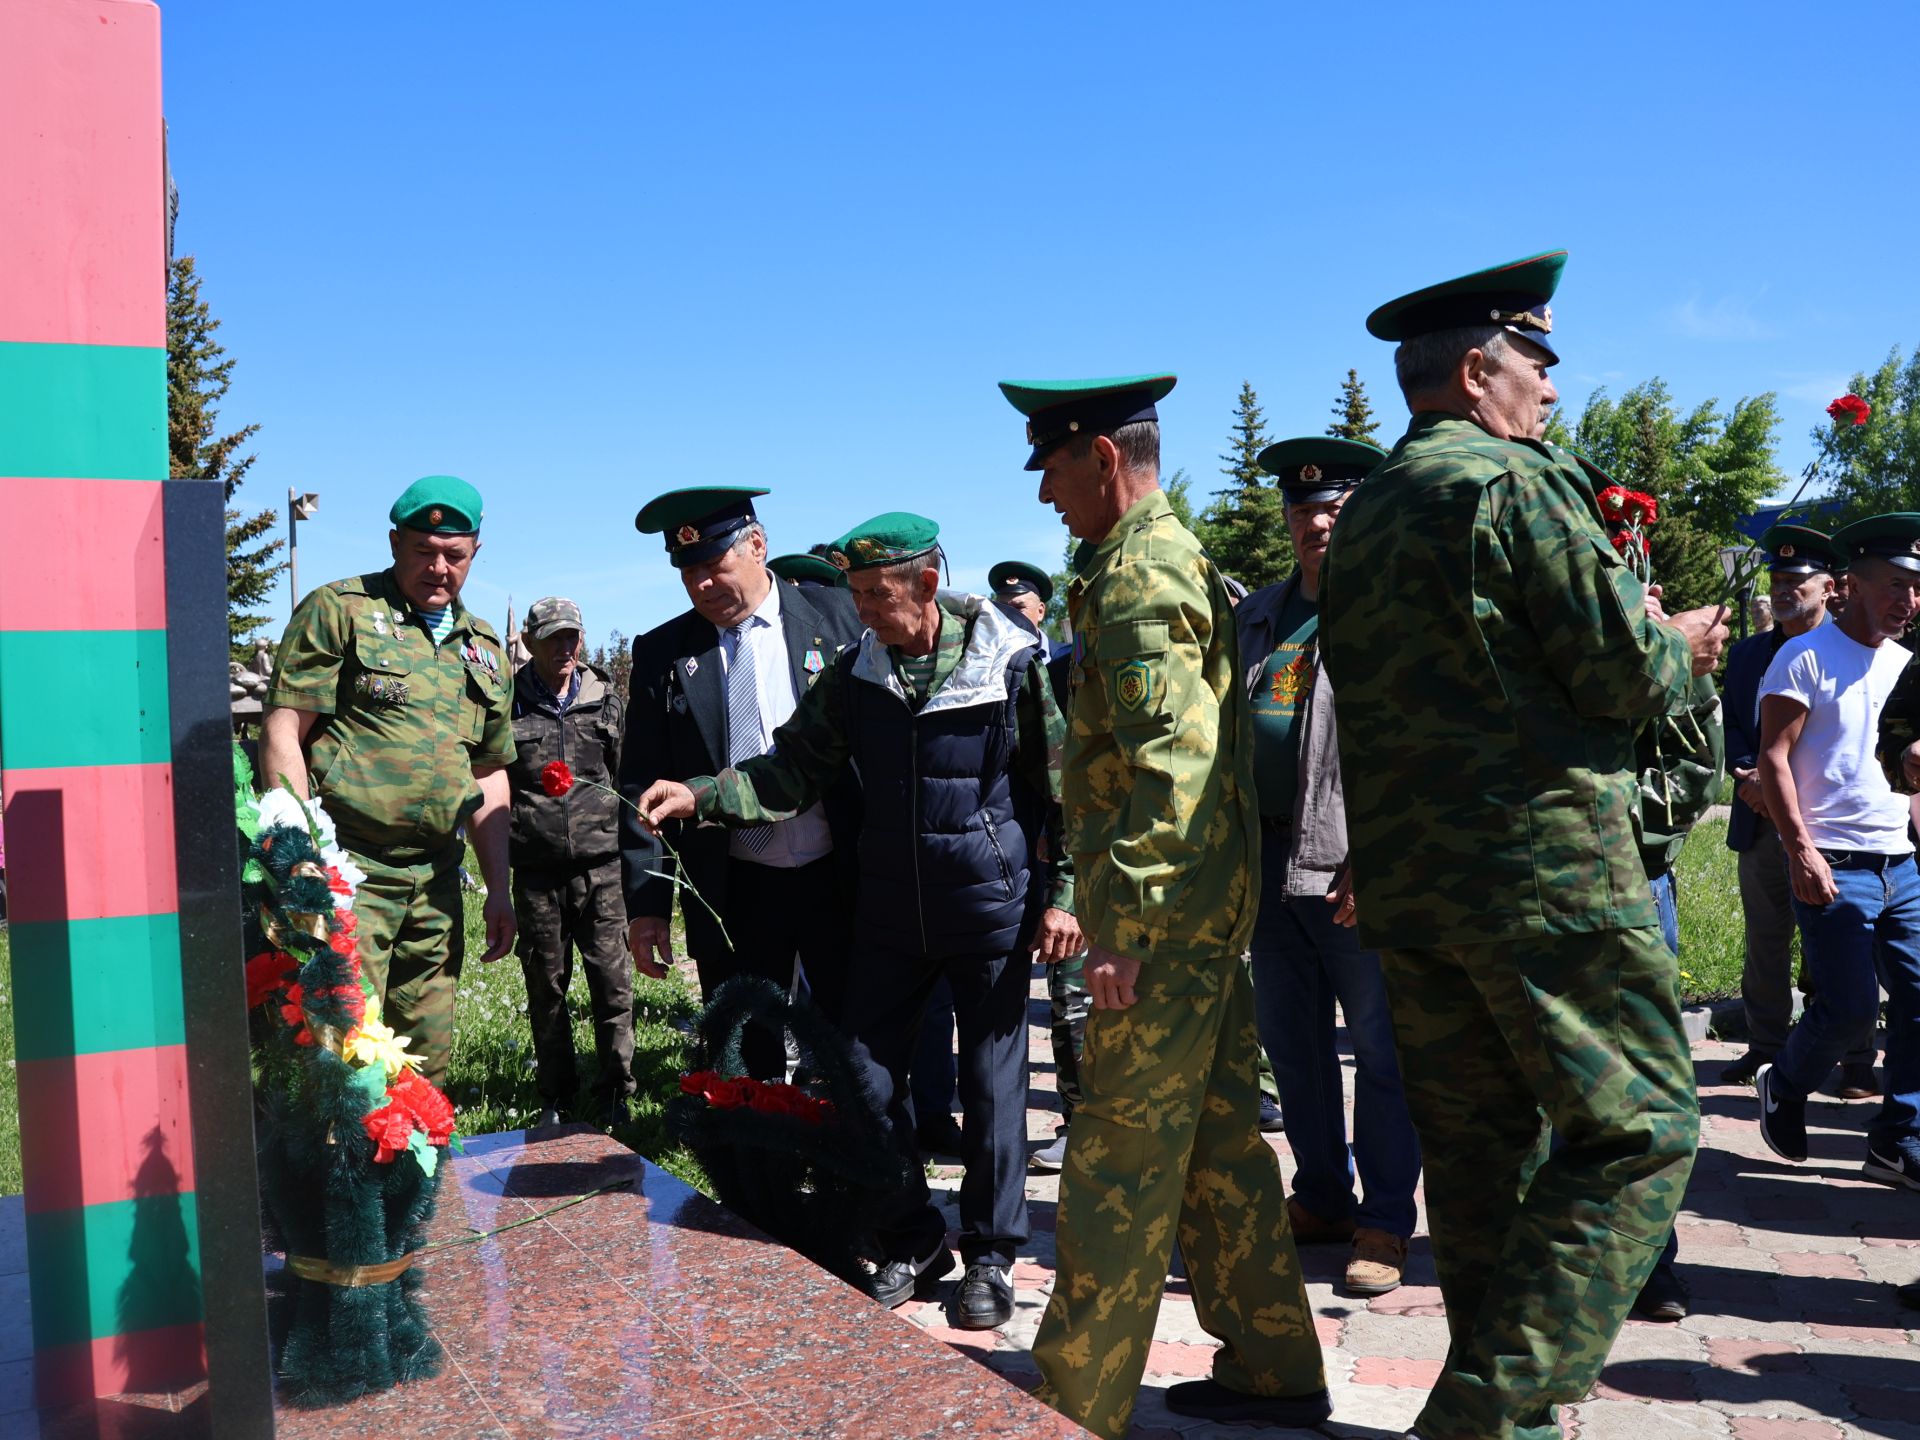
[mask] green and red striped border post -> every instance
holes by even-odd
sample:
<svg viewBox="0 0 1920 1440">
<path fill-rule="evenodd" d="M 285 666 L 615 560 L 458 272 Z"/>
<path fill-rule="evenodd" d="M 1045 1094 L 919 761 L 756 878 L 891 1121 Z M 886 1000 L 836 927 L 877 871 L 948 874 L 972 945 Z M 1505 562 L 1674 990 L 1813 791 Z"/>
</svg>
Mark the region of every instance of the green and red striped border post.
<svg viewBox="0 0 1920 1440">
<path fill-rule="evenodd" d="M 222 1217 L 243 1216 L 244 1231 L 219 1243 L 250 1257 L 254 1317 L 236 1397 L 265 1393 L 266 1358 L 233 850 L 220 487 L 168 479 L 165 202 L 159 11 L 149 0 L 7 0 L 0 8 L 0 192 L 9 198 L 0 240 L 0 785 L 4 795 L 18 1083 L 37 1402 L 44 1406 L 133 1391 L 176 1391 L 208 1373 L 212 1337 L 203 1323 L 203 1236 L 213 1237 L 203 1199 L 218 1160 Z M 195 1147 L 208 1105 L 245 1128 Z M 226 1006 L 194 991 L 196 970 L 225 976 Z M 235 1030 L 236 1042 L 195 1045 L 210 1018 Z M 229 1149 L 241 1152 L 245 1180 L 234 1182 Z"/>
</svg>

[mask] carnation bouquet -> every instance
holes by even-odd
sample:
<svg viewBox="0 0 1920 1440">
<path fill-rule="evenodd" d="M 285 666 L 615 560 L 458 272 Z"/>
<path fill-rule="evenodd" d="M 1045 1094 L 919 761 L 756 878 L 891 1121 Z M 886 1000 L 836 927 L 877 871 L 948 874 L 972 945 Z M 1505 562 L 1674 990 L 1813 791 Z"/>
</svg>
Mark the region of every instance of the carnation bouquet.
<svg viewBox="0 0 1920 1440">
<path fill-rule="evenodd" d="M 339 846 L 322 806 L 278 788 L 254 803 L 243 757 L 237 757 L 236 815 L 246 859 L 242 879 L 247 941 L 246 984 L 254 1041 L 261 1182 L 269 1243 L 287 1253 L 284 1284 L 290 1319 L 277 1366 L 283 1397 L 296 1406 L 332 1405 L 439 1371 L 443 1353 L 427 1327 L 412 1263 L 438 1196 L 440 1151 L 453 1143 L 454 1109 L 443 1094 L 422 1077 L 405 1040 L 382 1023 L 372 986 L 361 973 L 352 900 L 364 875 Z"/>
</svg>

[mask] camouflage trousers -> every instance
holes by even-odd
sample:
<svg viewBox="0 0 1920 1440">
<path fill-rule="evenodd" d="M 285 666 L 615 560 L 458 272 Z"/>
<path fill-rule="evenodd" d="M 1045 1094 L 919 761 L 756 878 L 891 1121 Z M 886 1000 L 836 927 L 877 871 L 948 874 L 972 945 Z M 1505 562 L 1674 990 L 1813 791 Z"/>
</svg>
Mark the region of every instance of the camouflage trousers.
<svg viewBox="0 0 1920 1440">
<path fill-rule="evenodd" d="M 525 977 L 539 1093 L 544 1101 L 563 1109 L 573 1104 L 577 1085 L 576 1059 L 568 997 L 576 948 L 585 973 L 598 1062 L 596 1097 L 603 1101 L 633 1095 L 632 1061 L 634 1048 L 631 961 L 624 942 L 626 919 L 618 858 L 569 870 L 513 869 L 512 894 L 518 929 L 517 950 Z"/>
<path fill-rule="evenodd" d="M 1498 1440 L 1558 1436 L 1555 1407 L 1586 1395 L 1670 1233 L 1694 1160 L 1699 1117 L 1690 1053 L 1681 1028 L 1676 961 L 1656 926 L 1485 944 L 1381 951 L 1407 1099 L 1425 1157 L 1429 1231 L 1451 1337 L 1445 1367 L 1415 1426 L 1426 1440 Z M 1564 1145 L 1548 1154 L 1549 1125 Z"/>
<path fill-rule="evenodd" d="M 1043 1378 L 1038 1397 L 1106 1440 L 1116 1440 L 1128 1430 L 1177 1233 L 1200 1326 L 1224 1343 L 1213 1359 L 1213 1378 L 1237 1391 L 1270 1396 L 1306 1395 L 1325 1388 L 1322 1360 L 1288 1221 L 1278 1159 L 1258 1131 L 1257 1036 L 1252 1000 L 1240 956 L 1192 964 L 1148 961 L 1142 968 L 1135 1004 L 1126 1010 L 1094 1010 L 1087 1023 L 1081 1066 L 1083 1100 L 1070 1130 L 1059 1192 L 1056 1282 L 1032 1349 Z"/>
<path fill-rule="evenodd" d="M 349 854 L 368 875 L 355 896 L 356 936 L 363 974 L 372 985 L 385 1023 L 410 1040 L 409 1053 L 423 1057 L 422 1075 L 443 1089 L 452 1045 L 456 983 L 465 955 L 464 916 L 459 876 L 463 849 L 458 844 L 415 864 L 392 864 L 348 846 Z"/>
<path fill-rule="evenodd" d="M 1063 1125 L 1069 1125 L 1081 1102 L 1080 1063 L 1086 1026 L 1092 1007 L 1084 971 L 1085 955 L 1084 950 L 1071 958 L 1045 967 L 1050 1013 L 1050 1038 Z"/>
</svg>

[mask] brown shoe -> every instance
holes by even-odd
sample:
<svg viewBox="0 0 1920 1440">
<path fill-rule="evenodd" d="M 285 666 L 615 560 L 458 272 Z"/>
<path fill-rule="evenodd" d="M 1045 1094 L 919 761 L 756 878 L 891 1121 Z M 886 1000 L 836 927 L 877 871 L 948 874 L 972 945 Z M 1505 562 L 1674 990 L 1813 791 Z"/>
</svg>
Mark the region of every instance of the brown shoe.
<svg viewBox="0 0 1920 1440">
<path fill-rule="evenodd" d="M 1350 1294 L 1371 1296 L 1387 1293 L 1401 1284 L 1408 1247 L 1407 1239 L 1373 1228 L 1359 1228 L 1355 1233 L 1352 1255 L 1345 1272 L 1345 1288 Z"/>
<path fill-rule="evenodd" d="M 1287 1212 L 1296 1245 L 1344 1244 L 1352 1240 L 1356 1233 L 1355 1222 L 1350 1218 L 1337 1221 L 1323 1220 L 1306 1209 L 1295 1196 L 1288 1196 Z"/>
<path fill-rule="evenodd" d="M 1878 1098 L 1881 1092 L 1876 1078 L 1874 1064 L 1866 1062 L 1842 1064 L 1838 1097 L 1851 1101 Z"/>
</svg>

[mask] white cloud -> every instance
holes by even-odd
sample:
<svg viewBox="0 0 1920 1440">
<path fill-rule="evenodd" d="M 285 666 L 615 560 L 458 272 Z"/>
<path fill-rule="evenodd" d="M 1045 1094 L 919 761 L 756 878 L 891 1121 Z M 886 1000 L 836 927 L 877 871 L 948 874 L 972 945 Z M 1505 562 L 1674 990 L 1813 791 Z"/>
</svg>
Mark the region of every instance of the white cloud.
<svg viewBox="0 0 1920 1440">
<path fill-rule="evenodd" d="M 1751 302 L 1738 296 L 1725 296 L 1711 302 L 1704 302 L 1696 293 L 1669 311 L 1670 323 L 1677 333 L 1688 339 L 1711 341 L 1761 340 L 1771 337 L 1772 331 L 1754 313 Z"/>
</svg>

